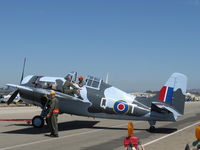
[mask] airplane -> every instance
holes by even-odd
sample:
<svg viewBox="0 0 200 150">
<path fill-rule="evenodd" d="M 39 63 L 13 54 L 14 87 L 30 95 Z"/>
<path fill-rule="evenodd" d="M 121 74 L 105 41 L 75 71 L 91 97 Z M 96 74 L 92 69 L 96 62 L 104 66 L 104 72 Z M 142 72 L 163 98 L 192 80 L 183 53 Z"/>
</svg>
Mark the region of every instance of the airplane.
<svg viewBox="0 0 200 150">
<path fill-rule="evenodd" d="M 187 78 L 184 74 L 178 73 L 173 73 L 161 89 L 159 93 L 152 97 L 148 98 L 140 98 L 129 94 L 109 84 L 108 83 L 108 76 L 105 83 L 103 79 L 91 76 L 87 76 L 85 86 L 79 87 L 80 91 L 81 98 L 75 95 L 70 95 L 63 93 L 63 85 L 66 80 L 62 77 L 54 77 L 31 75 L 24 77 L 24 74 L 26 59 L 25 57 L 23 68 L 20 84 L 21 85 L 9 84 L 6 85 L 17 89 L 13 93 L 7 102 L 8 105 L 14 101 L 18 94 L 19 94 L 21 100 L 26 103 L 35 105 L 41 107 L 42 111 L 41 111 L 40 115 L 34 116 L 32 120 L 32 125 L 37 128 L 40 128 L 44 126 L 46 114 L 46 108 L 48 101 L 45 95 L 49 94 L 52 89 L 56 92 L 56 96 L 58 100 L 59 109 L 60 113 L 65 113 L 69 114 L 97 118 L 102 118 L 124 120 L 133 120 L 148 121 L 150 126 L 149 131 L 152 132 L 155 130 L 155 125 L 157 121 L 176 121 L 178 117 L 184 115 L 185 101 L 186 92 L 187 86 Z M 77 72 L 72 71 L 66 75 L 71 76 L 73 84 L 78 88 L 78 84 L 76 84 L 77 76 Z"/>
<path fill-rule="evenodd" d="M 161 89 L 159 93 L 155 96 L 150 98 L 140 98 L 129 94 L 105 82 L 101 79 L 96 77 L 91 76 L 87 76 L 86 80 L 86 84 L 82 87 L 80 87 L 80 91 L 81 99 L 76 96 L 72 96 L 64 93 L 62 87 L 65 81 L 65 78 L 59 77 L 52 77 L 44 76 L 30 75 L 22 79 L 20 85 L 9 84 L 7 85 L 18 89 L 12 94 L 12 95 L 7 102 L 9 105 L 19 93 L 21 99 L 26 103 L 35 105 L 41 107 L 42 110 L 40 115 L 33 117 L 32 121 L 32 125 L 35 127 L 40 128 L 44 126 L 45 120 L 44 110 L 47 102 L 47 100 L 43 95 L 49 94 L 52 89 L 56 92 L 56 96 L 59 102 L 59 107 L 60 113 L 65 113 L 69 114 L 97 118 L 117 119 L 122 120 L 134 120 L 147 121 L 150 126 L 149 131 L 151 132 L 155 131 L 155 125 L 157 121 L 176 121 L 178 117 L 184 115 L 185 99 L 187 83 L 187 78 L 184 74 L 178 73 L 173 73 L 168 80 Z M 72 77 L 74 85 L 76 84 L 77 72 L 71 72 L 67 75 Z"/>
</svg>

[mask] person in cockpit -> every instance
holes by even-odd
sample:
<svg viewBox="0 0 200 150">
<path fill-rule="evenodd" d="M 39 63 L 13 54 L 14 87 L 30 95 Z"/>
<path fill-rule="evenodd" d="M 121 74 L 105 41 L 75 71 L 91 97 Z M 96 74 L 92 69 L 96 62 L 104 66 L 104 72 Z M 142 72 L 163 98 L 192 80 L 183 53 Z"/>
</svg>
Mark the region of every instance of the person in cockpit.
<svg viewBox="0 0 200 150">
<path fill-rule="evenodd" d="M 66 80 L 63 86 L 63 91 L 66 95 L 67 94 L 74 96 L 75 93 L 78 97 L 78 98 L 83 100 L 83 99 L 80 94 L 80 89 L 75 86 L 72 82 L 72 77 L 70 76 L 66 76 L 65 78 Z"/>
<path fill-rule="evenodd" d="M 79 76 L 78 81 L 78 83 L 76 83 L 80 86 L 78 87 L 83 87 L 85 85 L 84 78 L 83 76 Z"/>
</svg>

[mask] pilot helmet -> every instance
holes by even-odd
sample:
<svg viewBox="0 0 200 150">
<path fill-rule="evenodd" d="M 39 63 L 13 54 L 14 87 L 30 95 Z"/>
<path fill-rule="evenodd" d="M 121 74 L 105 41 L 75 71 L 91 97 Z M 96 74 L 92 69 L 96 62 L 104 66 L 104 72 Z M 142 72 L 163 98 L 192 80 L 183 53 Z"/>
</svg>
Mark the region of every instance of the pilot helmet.
<svg viewBox="0 0 200 150">
<path fill-rule="evenodd" d="M 50 93 L 50 95 L 55 95 L 57 93 L 53 90 L 51 90 Z"/>
<path fill-rule="evenodd" d="M 80 77 L 77 79 L 82 80 L 85 78 L 83 76 L 78 76 Z"/>
<path fill-rule="evenodd" d="M 68 77 L 71 77 L 72 79 L 72 76 L 68 74 L 68 75 L 65 76 L 66 81 Z"/>
</svg>

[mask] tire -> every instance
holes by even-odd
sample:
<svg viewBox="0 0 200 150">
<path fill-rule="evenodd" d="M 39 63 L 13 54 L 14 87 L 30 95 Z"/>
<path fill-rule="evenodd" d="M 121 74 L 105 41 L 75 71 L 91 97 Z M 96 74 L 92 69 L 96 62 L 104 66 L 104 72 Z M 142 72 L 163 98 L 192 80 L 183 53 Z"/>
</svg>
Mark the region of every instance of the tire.
<svg viewBox="0 0 200 150">
<path fill-rule="evenodd" d="M 38 128 L 42 128 L 44 125 L 44 121 L 43 117 L 39 116 L 35 116 L 32 120 L 32 123 L 33 127 Z"/>
</svg>

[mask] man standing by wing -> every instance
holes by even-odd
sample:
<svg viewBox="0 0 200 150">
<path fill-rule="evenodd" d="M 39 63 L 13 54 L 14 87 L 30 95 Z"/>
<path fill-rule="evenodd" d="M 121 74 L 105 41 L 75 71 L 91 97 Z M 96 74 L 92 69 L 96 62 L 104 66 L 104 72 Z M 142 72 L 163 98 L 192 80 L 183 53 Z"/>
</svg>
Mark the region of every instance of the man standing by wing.
<svg viewBox="0 0 200 150">
<path fill-rule="evenodd" d="M 58 100 L 57 100 L 55 91 L 52 90 L 50 93 L 50 97 L 49 101 L 50 99 L 49 105 L 47 117 L 47 119 L 51 134 L 47 136 L 54 137 L 58 137 L 58 127 L 57 118 L 59 113 L 58 104 Z"/>
</svg>

